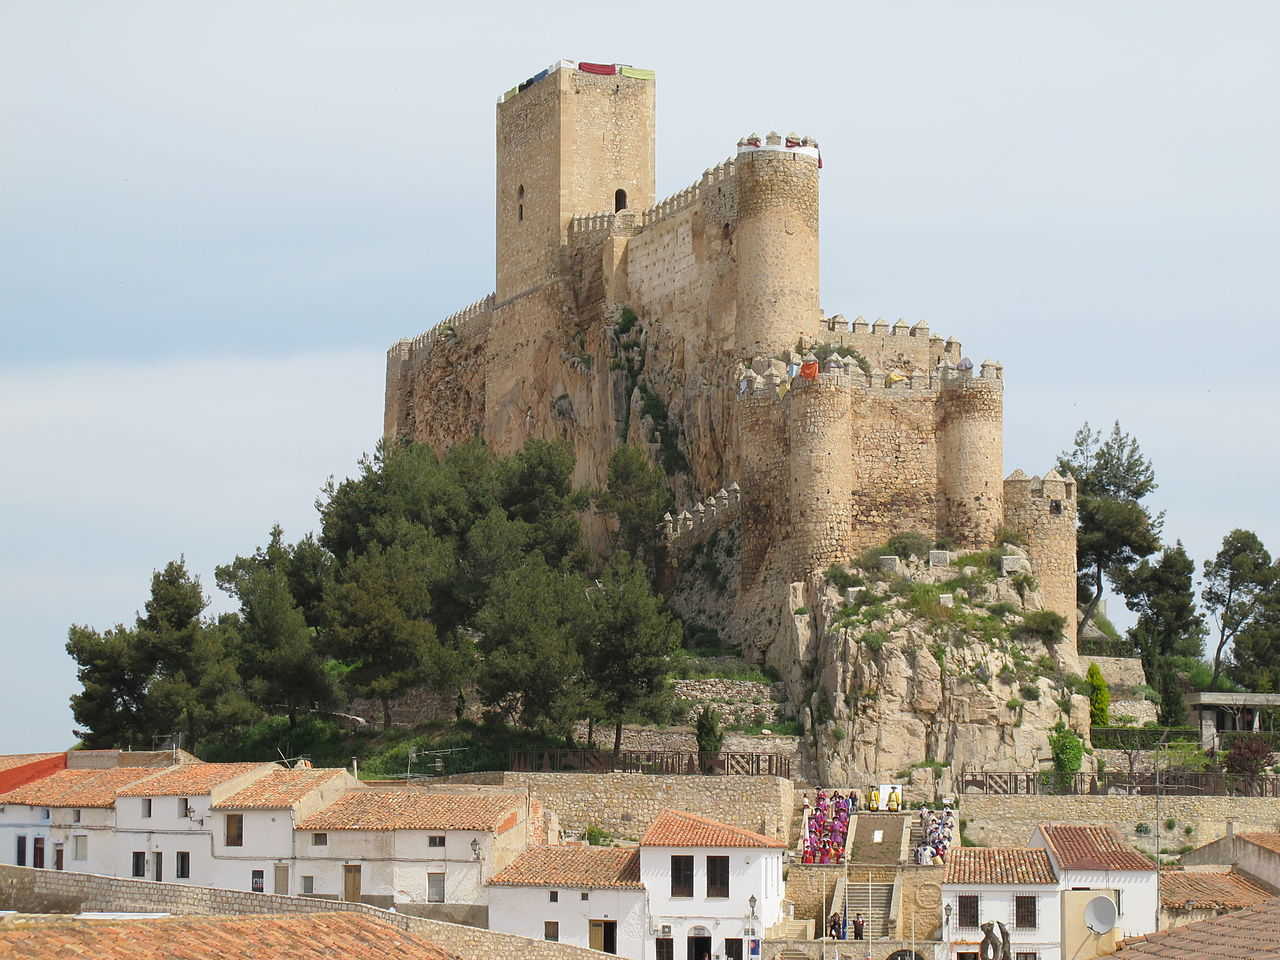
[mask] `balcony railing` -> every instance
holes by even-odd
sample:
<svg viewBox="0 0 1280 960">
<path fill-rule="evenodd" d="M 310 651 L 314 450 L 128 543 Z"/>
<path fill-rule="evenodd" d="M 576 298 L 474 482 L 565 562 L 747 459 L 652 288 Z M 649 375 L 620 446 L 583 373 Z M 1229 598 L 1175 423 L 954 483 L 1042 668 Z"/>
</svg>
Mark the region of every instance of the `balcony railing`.
<svg viewBox="0 0 1280 960">
<path fill-rule="evenodd" d="M 562 749 L 556 750 L 512 751 L 509 755 L 509 770 L 519 772 L 574 772 L 597 773 L 621 772 L 669 775 L 733 775 L 791 777 L 791 757 L 779 754 L 674 752 L 660 751 L 622 751 L 616 754 L 610 751 Z"/>
</svg>

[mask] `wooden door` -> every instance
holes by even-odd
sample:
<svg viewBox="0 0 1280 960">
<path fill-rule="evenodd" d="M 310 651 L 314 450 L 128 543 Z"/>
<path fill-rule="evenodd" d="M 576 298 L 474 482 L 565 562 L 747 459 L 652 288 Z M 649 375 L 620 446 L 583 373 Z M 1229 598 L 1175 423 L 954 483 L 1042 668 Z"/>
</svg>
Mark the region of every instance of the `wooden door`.
<svg viewBox="0 0 1280 960">
<path fill-rule="evenodd" d="M 43 868 L 45 865 L 45 838 L 41 837 L 33 837 L 32 862 L 33 868 Z"/>
<path fill-rule="evenodd" d="M 158 851 L 153 853 L 153 860 L 154 872 L 153 880 L 159 882 L 163 880 L 163 853 Z"/>
<path fill-rule="evenodd" d="M 343 865 L 343 899 L 351 902 L 359 902 L 361 898 L 361 865 Z"/>
<path fill-rule="evenodd" d="M 604 946 L 604 922 L 600 920 L 589 920 L 589 945 L 592 950 L 602 951 Z"/>
<path fill-rule="evenodd" d="M 281 895 L 289 895 L 289 868 L 287 864 L 276 864 L 274 867 L 274 882 L 273 893 Z"/>
<path fill-rule="evenodd" d="M 64 870 L 64 850 L 62 844 L 55 845 L 54 858 L 54 869 L 60 871 Z"/>
</svg>

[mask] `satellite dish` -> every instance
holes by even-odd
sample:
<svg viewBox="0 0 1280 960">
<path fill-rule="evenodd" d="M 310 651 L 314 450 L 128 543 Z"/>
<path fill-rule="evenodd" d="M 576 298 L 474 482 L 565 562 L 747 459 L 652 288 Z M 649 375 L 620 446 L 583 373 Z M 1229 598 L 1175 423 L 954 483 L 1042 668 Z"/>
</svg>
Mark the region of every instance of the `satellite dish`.
<svg viewBox="0 0 1280 960">
<path fill-rule="evenodd" d="M 1109 932 L 1114 928 L 1117 917 L 1117 910 L 1114 902 L 1109 896 L 1098 896 L 1091 899 L 1085 907 L 1084 920 L 1086 926 L 1093 934 L 1104 934 Z"/>
</svg>

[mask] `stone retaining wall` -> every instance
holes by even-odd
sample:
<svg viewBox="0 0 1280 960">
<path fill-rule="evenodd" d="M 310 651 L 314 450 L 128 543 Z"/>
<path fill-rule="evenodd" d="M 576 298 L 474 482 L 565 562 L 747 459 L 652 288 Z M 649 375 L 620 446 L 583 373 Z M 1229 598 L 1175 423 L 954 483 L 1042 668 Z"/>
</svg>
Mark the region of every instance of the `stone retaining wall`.
<svg viewBox="0 0 1280 960">
<path fill-rule="evenodd" d="M 787 843 L 794 803 L 793 782 L 777 777 L 753 776 L 661 776 L 625 773 L 546 773 L 506 772 L 473 779 L 469 776 L 450 778 L 454 782 L 476 782 L 528 789 L 535 800 L 557 815 L 563 829 L 580 832 L 592 824 L 622 838 L 639 838 L 649 823 L 664 809 L 671 808 L 690 812 L 755 831 Z"/>
<path fill-rule="evenodd" d="M 664 727 L 636 726 L 624 726 L 621 747 L 625 751 L 697 752 L 697 743 L 694 729 L 686 726 Z M 735 753 L 779 754 L 799 758 L 799 737 L 786 735 L 753 735 L 726 731 L 722 747 L 722 752 Z M 595 729 L 594 742 L 597 749 L 612 750 L 614 734 L 613 727 L 599 727 Z M 575 726 L 574 735 L 577 741 L 586 743 L 587 723 L 581 722 Z"/>
<path fill-rule="evenodd" d="M 1119 658 L 1085 655 L 1080 658 L 1083 673 L 1093 663 L 1097 664 L 1104 678 L 1110 686 L 1136 687 L 1147 683 L 1141 659 L 1135 658 Z"/>
<path fill-rule="evenodd" d="M 1280 801 L 1268 798 L 1161 796 L 1158 815 L 1154 796 L 1000 796 L 968 795 L 961 796 L 960 818 L 966 822 L 966 838 L 985 846 L 1025 846 L 1035 826 L 1047 822 L 1110 824 L 1139 849 L 1152 853 L 1158 834 L 1162 852 L 1172 853 L 1184 846 L 1199 846 L 1225 835 L 1227 820 L 1234 821 L 1236 831 L 1274 832 L 1280 830 Z M 1151 832 L 1138 834 L 1137 825 L 1144 824 Z M 1165 828 L 1166 819 L 1175 822 L 1172 829 Z"/>
<path fill-rule="evenodd" d="M 945 956 L 942 943 L 905 940 L 844 941 L 820 940 L 793 940 L 775 939 L 762 941 L 762 957 L 766 960 L 869 960 L 884 960 L 903 950 L 913 951 L 924 960 L 942 960 Z"/>
<path fill-rule="evenodd" d="M 357 912 L 427 939 L 467 960 L 492 960 L 495 956 L 530 960 L 598 960 L 600 953 L 583 948 L 384 911 L 364 904 L 257 893 L 12 866 L 0 865 L 0 908 L 32 913 L 130 912 L 209 916 L 343 912 Z"/>
</svg>

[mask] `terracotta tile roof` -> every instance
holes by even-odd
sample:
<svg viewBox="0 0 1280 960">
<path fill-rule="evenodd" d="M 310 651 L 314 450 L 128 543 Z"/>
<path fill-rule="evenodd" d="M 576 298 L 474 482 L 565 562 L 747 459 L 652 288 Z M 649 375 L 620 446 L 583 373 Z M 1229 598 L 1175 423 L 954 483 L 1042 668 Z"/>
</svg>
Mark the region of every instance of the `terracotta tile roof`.
<svg viewBox="0 0 1280 960">
<path fill-rule="evenodd" d="M 131 784 L 157 774 L 156 768 L 117 767 L 104 769 L 60 770 L 0 796 L 0 803 L 12 803 L 46 807 L 113 808 L 118 791 Z"/>
<path fill-rule="evenodd" d="M 1105 826 L 1052 824 L 1044 824 L 1039 827 L 1061 869 L 1083 870 L 1155 871 L 1154 864 L 1122 839 L 1114 829 Z"/>
<path fill-rule="evenodd" d="M 256 770 L 280 769 L 276 764 L 253 762 L 249 763 L 201 763 L 183 764 L 173 767 L 143 782 L 121 790 L 119 795 L 133 797 L 158 796 L 181 796 L 206 794 L 221 784 Z"/>
<path fill-rule="evenodd" d="M 1164 960 L 1280 960 L 1280 898 L 1271 898 L 1265 902 L 1205 920 L 1187 924 L 1168 930 L 1122 941 L 1115 955 L 1123 960 L 1146 958 Z"/>
<path fill-rule="evenodd" d="M 1026 848 L 971 848 L 959 847 L 948 851 L 944 880 L 948 884 L 1031 885 L 1054 885 L 1058 882 L 1046 850 Z"/>
<path fill-rule="evenodd" d="M 687 812 L 667 809 L 661 812 L 648 828 L 640 842 L 642 846 L 693 847 L 785 847 L 785 843 L 751 831 Z"/>
<path fill-rule="evenodd" d="M 322 809 L 305 818 L 297 827 L 303 830 L 461 830 L 487 831 L 496 829 L 505 816 L 522 805 L 522 798 L 514 795 L 436 794 L 401 789 L 389 791 L 352 790 Z"/>
<path fill-rule="evenodd" d="M 1258 846 L 1262 847 L 1276 853 L 1280 853 L 1280 833 L 1247 832 L 1235 834 L 1236 836 Z"/>
<path fill-rule="evenodd" d="M 132 920 L 95 921 L 91 920 L 19 923 L 0 929 L 0 955 L 17 960 L 162 960 L 332 960 L 335 956 L 348 960 L 458 960 L 455 955 L 417 934 L 407 933 L 380 919 L 353 913 L 315 913 L 283 916 L 261 915 L 235 917 L 172 917 Z"/>
<path fill-rule="evenodd" d="M 0 771 L 3 771 L 57 757 L 61 755 L 60 753 L 37 753 L 33 754 L 0 755 Z"/>
<path fill-rule="evenodd" d="M 1272 893 L 1240 873 L 1223 871 L 1208 872 L 1167 869 L 1161 871 L 1161 906 L 1172 909 L 1236 909 L 1260 903 L 1273 897 Z"/>
<path fill-rule="evenodd" d="M 487 882 L 491 885 L 561 887 L 595 889 L 643 889 L 640 879 L 639 848 L 545 846 L 530 849 Z"/>
<path fill-rule="evenodd" d="M 346 771 L 341 768 L 296 768 L 276 770 L 233 794 L 212 805 L 213 809 L 289 809 L 313 790 Z"/>
</svg>

